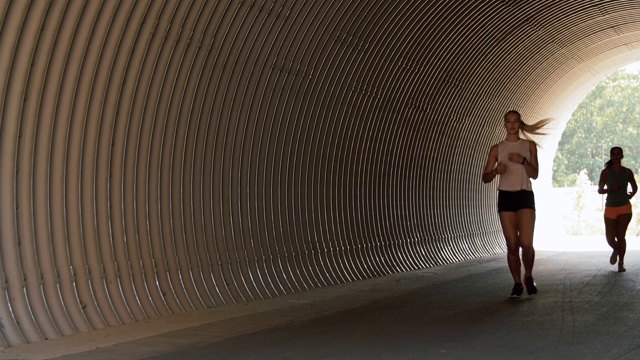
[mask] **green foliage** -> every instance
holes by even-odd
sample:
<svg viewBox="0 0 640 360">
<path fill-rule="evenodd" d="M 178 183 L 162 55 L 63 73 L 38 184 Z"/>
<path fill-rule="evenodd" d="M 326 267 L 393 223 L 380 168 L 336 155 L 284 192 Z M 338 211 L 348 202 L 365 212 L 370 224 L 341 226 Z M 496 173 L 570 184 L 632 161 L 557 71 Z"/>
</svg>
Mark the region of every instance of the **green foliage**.
<svg viewBox="0 0 640 360">
<path fill-rule="evenodd" d="M 569 187 L 574 185 L 581 171 L 585 168 L 589 181 L 593 184 L 597 183 L 600 173 L 609 157 L 609 151 L 612 146 L 619 146 L 623 148 L 625 157 L 623 161 L 623 165 L 635 171 L 640 163 L 637 144 L 639 144 L 638 131 L 640 124 L 640 74 L 627 72 L 622 70 L 614 73 L 602 81 L 587 95 L 574 112 L 563 133 L 553 162 L 553 187 Z"/>
</svg>

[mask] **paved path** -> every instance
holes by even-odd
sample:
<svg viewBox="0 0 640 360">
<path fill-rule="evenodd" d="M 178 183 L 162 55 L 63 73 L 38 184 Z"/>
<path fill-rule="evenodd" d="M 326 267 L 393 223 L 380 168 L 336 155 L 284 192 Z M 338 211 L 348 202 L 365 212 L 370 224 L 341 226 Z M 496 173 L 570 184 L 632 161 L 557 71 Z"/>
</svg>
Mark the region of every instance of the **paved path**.
<svg viewBox="0 0 640 360">
<path fill-rule="evenodd" d="M 634 250 L 627 255 L 627 273 L 617 273 L 617 268 L 608 264 L 609 252 L 562 252 L 538 251 L 535 273 L 540 293 L 534 297 L 509 298 L 511 285 L 504 254 L 471 261 L 306 292 L 267 301 L 266 304 L 279 302 L 277 306 L 184 329 L 60 357 L 59 359 L 302 359 L 623 359 L 640 359 L 640 251 Z"/>
</svg>

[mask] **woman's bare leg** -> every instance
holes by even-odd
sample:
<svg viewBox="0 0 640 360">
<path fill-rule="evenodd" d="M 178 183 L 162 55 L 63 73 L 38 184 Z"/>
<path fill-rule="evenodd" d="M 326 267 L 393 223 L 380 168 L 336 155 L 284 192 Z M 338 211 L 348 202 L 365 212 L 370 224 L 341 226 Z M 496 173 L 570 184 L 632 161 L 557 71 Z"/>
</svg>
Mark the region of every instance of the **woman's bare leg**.
<svg viewBox="0 0 640 360">
<path fill-rule="evenodd" d="M 532 276 L 532 274 L 535 258 L 535 250 L 533 244 L 535 221 L 535 211 L 531 209 L 522 209 L 517 212 L 517 227 L 519 235 L 520 245 L 522 249 L 522 260 L 525 272 L 524 277 Z"/>
<path fill-rule="evenodd" d="M 515 212 L 499 212 L 500 220 L 507 247 L 507 259 L 509 268 L 514 281 L 517 283 L 522 283 L 521 270 L 521 263 L 519 251 L 520 247 L 520 241 L 517 229 L 517 217 Z"/>
<path fill-rule="evenodd" d="M 605 216 L 604 220 L 605 224 L 605 234 L 607 242 L 611 248 L 612 248 L 613 252 L 611 256 L 610 262 L 612 265 L 616 263 L 617 259 L 618 251 L 618 244 L 616 240 L 617 227 L 617 223 L 616 219 L 606 218 Z"/>
<path fill-rule="evenodd" d="M 623 214 L 618 216 L 616 223 L 616 235 L 618 247 L 618 253 L 619 261 L 618 265 L 619 269 L 624 269 L 624 258 L 626 251 L 626 233 L 627 229 L 632 217 L 632 214 Z"/>
<path fill-rule="evenodd" d="M 617 221 L 616 219 L 604 218 L 605 226 L 605 231 L 606 239 L 609 245 L 612 249 L 617 251 L 618 249 L 618 245 L 616 240 L 617 230 Z"/>
</svg>

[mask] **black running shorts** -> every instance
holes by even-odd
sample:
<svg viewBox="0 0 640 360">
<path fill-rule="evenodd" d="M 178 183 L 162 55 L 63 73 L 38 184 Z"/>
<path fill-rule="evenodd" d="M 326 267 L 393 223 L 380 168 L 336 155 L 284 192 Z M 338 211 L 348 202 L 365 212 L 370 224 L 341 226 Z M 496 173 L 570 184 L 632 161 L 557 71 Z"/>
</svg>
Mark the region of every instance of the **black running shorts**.
<svg viewBox="0 0 640 360">
<path fill-rule="evenodd" d="M 533 191 L 524 190 L 514 191 L 510 191 L 498 190 L 498 212 L 516 212 L 522 209 L 530 209 L 535 210 L 535 204 L 534 195 Z"/>
</svg>

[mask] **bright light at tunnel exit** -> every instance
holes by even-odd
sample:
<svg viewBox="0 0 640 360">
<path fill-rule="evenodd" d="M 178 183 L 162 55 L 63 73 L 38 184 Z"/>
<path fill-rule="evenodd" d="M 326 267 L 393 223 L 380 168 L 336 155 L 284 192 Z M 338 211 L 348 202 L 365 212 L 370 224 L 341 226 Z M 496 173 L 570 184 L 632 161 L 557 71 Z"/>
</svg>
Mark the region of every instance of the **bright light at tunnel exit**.
<svg viewBox="0 0 640 360">
<path fill-rule="evenodd" d="M 622 68 L 625 69 L 626 71 L 633 72 L 640 72 L 640 62 L 637 62 L 633 63 Z"/>
<path fill-rule="evenodd" d="M 564 188 L 554 188 L 545 184 L 539 188 L 534 184 L 537 212 L 536 227 L 534 237 L 534 245 L 537 250 L 566 251 L 610 251 L 604 235 L 604 221 L 603 216 L 593 220 L 589 225 L 591 229 L 595 228 L 601 231 L 587 233 L 575 230 L 575 226 L 580 226 L 575 216 L 576 212 L 570 207 L 575 198 L 570 189 Z M 591 209 L 602 214 L 604 201 L 604 195 L 597 194 L 597 187 L 593 186 L 584 193 Z M 631 225 L 627 235 L 627 250 L 640 250 L 640 231 L 636 232 L 632 230 Z M 626 71 L 640 73 L 640 61 L 621 67 Z M 632 222 L 640 222 L 640 209 L 634 209 L 634 214 Z M 635 179 L 640 184 L 640 177 Z"/>
</svg>

